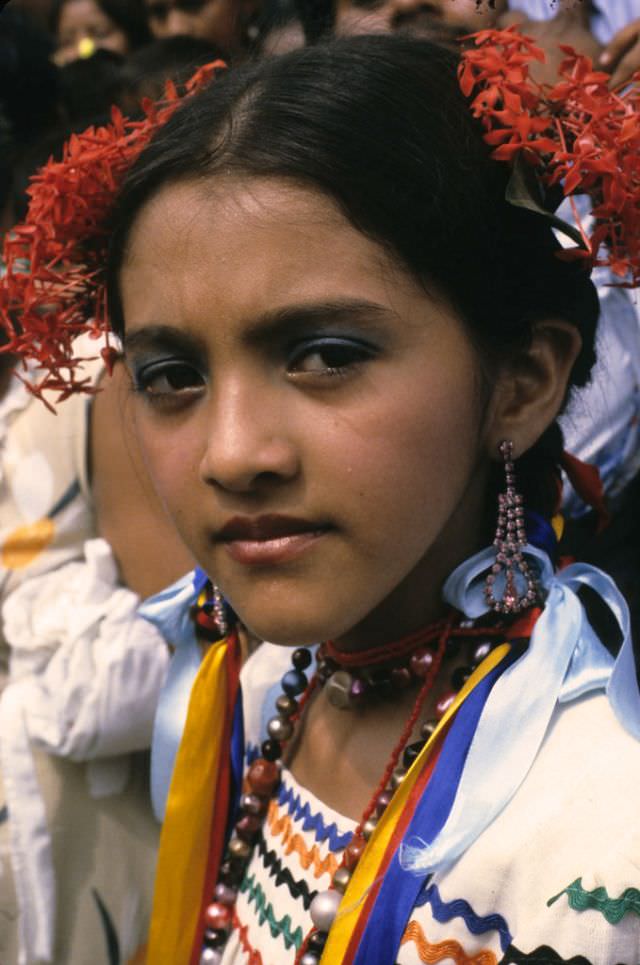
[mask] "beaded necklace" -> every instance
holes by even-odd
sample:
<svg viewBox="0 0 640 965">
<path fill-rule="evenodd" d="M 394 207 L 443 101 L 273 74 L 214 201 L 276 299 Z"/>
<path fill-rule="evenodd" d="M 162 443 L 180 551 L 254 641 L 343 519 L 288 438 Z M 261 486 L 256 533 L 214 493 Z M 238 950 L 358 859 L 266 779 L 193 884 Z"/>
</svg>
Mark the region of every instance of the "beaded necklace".
<svg viewBox="0 0 640 965">
<path fill-rule="evenodd" d="M 377 824 L 406 773 L 472 671 L 488 656 L 494 644 L 489 638 L 504 636 L 500 627 L 476 627 L 454 614 L 383 648 L 351 653 L 341 652 L 329 641 L 318 649 L 315 673 L 309 678 L 306 673 L 314 660 L 308 648 L 297 648 L 292 655 L 292 668 L 281 678 L 282 691 L 275 703 L 276 714 L 267 723 L 268 738 L 261 744 L 261 755 L 249 767 L 246 776 L 247 789 L 240 799 L 239 816 L 226 849 L 211 903 L 204 910 L 204 933 L 199 965 L 219 965 L 231 930 L 237 892 L 249 864 L 256 839 L 261 832 L 270 801 L 280 784 L 283 754 L 312 695 L 322 686 L 333 705 L 346 709 L 361 707 L 363 701 L 391 699 L 415 685 L 419 688 L 409 716 L 385 768 L 383 774 L 346 847 L 329 889 L 316 895 L 309 908 L 313 926 L 296 956 L 296 965 L 317 965 L 343 894 Z M 457 666 L 452 675 L 450 688 L 441 695 L 435 706 L 435 716 L 422 724 L 419 741 L 409 741 L 444 660 L 457 655 L 461 639 L 485 638 L 473 650 L 470 666 Z"/>
</svg>

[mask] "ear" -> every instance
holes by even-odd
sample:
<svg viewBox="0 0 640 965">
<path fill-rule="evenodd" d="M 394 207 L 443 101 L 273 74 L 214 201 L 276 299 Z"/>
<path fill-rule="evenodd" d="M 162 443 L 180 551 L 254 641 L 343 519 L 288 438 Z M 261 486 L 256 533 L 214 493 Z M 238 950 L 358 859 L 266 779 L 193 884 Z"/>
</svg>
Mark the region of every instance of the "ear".
<svg viewBox="0 0 640 965">
<path fill-rule="evenodd" d="M 581 337 L 575 326 L 563 320 L 549 319 L 534 324 L 530 345 L 515 358 L 504 365 L 494 389 L 489 408 L 486 437 L 490 455 L 497 458 L 501 440 L 512 440 L 515 458 L 519 457 L 533 445 L 557 416 L 563 404 L 572 367 L 581 348 Z"/>
</svg>

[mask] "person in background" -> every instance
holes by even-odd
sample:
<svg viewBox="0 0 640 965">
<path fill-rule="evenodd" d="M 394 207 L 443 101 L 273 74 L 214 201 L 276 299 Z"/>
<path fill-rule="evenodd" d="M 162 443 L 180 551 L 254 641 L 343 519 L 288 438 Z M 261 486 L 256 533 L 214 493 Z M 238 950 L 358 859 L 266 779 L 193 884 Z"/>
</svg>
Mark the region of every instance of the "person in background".
<svg viewBox="0 0 640 965">
<path fill-rule="evenodd" d="M 301 47 L 305 45 L 305 36 L 304 27 L 299 16 L 294 10 L 289 9 L 281 15 L 268 24 L 261 33 L 260 46 L 260 56 L 265 57 L 280 55 Z"/>
<path fill-rule="evenodd" d="M 179 35 L 187 35 L 203 39 L 214 44 L 228 52 L 229 57 L 235 62 L 244 60 L 258 39 L 261 8 L 260 0 L 144 0 L 150 30 L 154 37 L 161 38 Z"/>
<path fill-rule="evenodd" d="M 337 33 L 408 32 L 423 36 L 456 49 L 463 36 L 486 28 L 507 26 L 516 23 L 547 52 L 547 65 L 537 68 L 539 79 L 554 78 L 561 55 L 558 49 L 558 44 L 569 44 L 592 57 L 602 69 L 611 71 L 613 85 L 623 82 L 640 66 L 640 0 L 618 0 L 610 4 L 601 0 L 558 0 L 453 0 L 337 0 L 334 8 Z"/>
<path fill-rule="evenodd" d="M 79 58 L 89 57 L 98 49 L 106 49 L 118 54 L 125 55 L 147 41 L 150 37 L 141 0 L 54 0 L 50 13 L 49 28 L 56 46 L 54 58 L 57 64 L 62 65 Z"/>
<path fill-rule="evenodd" d="M 111 106 L 122 104 L 122 71 L 126 61 L 123 56 L 105 48 L 98 48 L 90 57 L 75 59 L 63 65 L 59 70 L 61 111 L 64 118 L 64 127 L 80 129 L 86 127 L 91 123 L 105 122 L 110 118 Z M 47 160 L 44 156 L 41 163 Z"/>
<path fill-rule="evenodd" d="M 28 16 L 30 20 L 43 30 L 47 30 L 49 15 L 53 0 L 10 0 L 12 9 L 20 11 Z"/>
<path fill-rule="evenodd" d="M 57 69 L 51 62 L 52 45 L 47 34 L 36 26 L 26 14 L 13 6 L 0 10 L 0 239 L 16 218 L 12 200 L 15 168 L 40 139 L 47 136 L 60 121 L 59 90 L 59 77 Z"/>
<path fill-rule="evenodd" d="M 612 85 L 622 83 L 640 68 L 640 11 L 636 3 L 634 11 L 634 19 L 618 30 L 607 43 L 599 58 L 599 64 L 602 68 L 612 72 Z"/>
<path fill-rule="evenodd" d="M 121 102 L 125 113 L 135 113 L 139 108 L 141 98 L 146 97 L 156 100 L 161 99 L 164 93 L 166 81 L 171 80 L 178 85 L 184 83 L 200 66 L 227 57 L 226 51 L 207 40 L 198 37 L 185 35 L 177 35 L 154 40 L 142 47 L 127 58 L 122 67 L 120 74 L 120 81 L 122 89 Z"/>
<path fill-rule="evenodd" d="M 3 607 L 0 640 L 0 962 L 110 965 L 109 941 L 117 947 L 124 965 L 145 945 L 158 833 L 149 800 L 147 755 L 157 699 L 169 658 L 168 642 L 137 614 L 139 600 L 189 570 L 192 563 L 145 479 L 145 472 L 122 418 L 123 384 L 117 373 L 109 380 L 99 358 L 85 364 L 85 373 L 101 391 L 90 400 L 78 398 L 57 415 L 46 410 L 15 376 L 9 380 L 0 407 L 0 603 Z"/>
<path fill-rule="evenodd" d="M 156 701 L 169 658 L 169 644 L 137 614 L 138 601 L 191 568 L 192 562 L 150 489 L 123 417 L 123 380 L 107 380 L 94 342 L 85 348 L 88 378 L 103 389 L 89 401 L 80 398 L 57 416 L 45 410 L 11 371 L 16 361 L 4 354 L 0 358 L 0 717 L 0 962 L 111 965 L 115 953 L 121 965 L 142 956 L 149 915 L 158 831 L 149 801 L 148 753 Z M 51 46 L 20 11 L 4 9 L 0 19 L 0 133 L 0 199 L 7 233 L 25 211 L 25 186 L 38 161 L 28 151 L 58 152 L 61 134 L 38 141 L 61 122 L 59 77 L 83 69 L 82 95 L 87 99 L 89 71 L 116 56 L 105 50 L 88 60 L 58 68 L 49 59 Z"/>
<path fill-rule="evenodd" d="M 459 36 L 495 25 L 498 18 L 508 7 L 507 0 L 496 0 L 492 3 L 484 2 L 478 3 L 474 0 L 336 0 L 335 13 L 337 33 L 349 33 L 407 32 L 426 37 L 433 41 L 457 48 Z"/>
</svg>

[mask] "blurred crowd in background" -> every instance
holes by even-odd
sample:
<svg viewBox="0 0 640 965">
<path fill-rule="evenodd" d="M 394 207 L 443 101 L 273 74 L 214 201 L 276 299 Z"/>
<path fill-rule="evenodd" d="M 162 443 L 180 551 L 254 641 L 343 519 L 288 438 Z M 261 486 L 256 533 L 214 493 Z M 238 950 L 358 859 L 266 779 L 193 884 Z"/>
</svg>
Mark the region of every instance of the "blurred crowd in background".
<svg viewBox="0 0 640 965">
<path fill-rule="evenodd" d="M 11 0 L 0 5 L 0 234 L 25 214 L 28 177 L 50 156 L 57 157 L 68 134 L 107 120 L 112 103 L 121 107 L 126 114 L 135 114 L 142 97 L 159 98 L 169 77 L 180 83 L 202 64 L 222 57 L 231 67 L 250 57 L 269 57 L 313 41 L 330 32 L 410 31 L 454 47 L 461 35 L 490 25 L 504 26 L 518 20 L 548 52 L 548 71 L 554 71 L 558 61 L 557 43 L 570 43 L 595 59 L 605 50 L 604 62 L 616 81 L 640 65 L 640 20 L 635 0 L 617 0 L 609 4 L 595 4 L 590 0 L 363 0 Z"/>
<path fill-rule="evenodd" d="M 52 155 L 56 157 L 70 133 L 108 120 L 112 103 L 121 107 L 126 114 L 135 114 L 142 97 L 160 98 L 166 79 L 185 80 L 199 65 L 221 58 L 232 64 L 243 59 L 251 49 L 278 49 L 302 43 L 302 32 L 289 0 L 278 0 L 259 10 L 254 0 L 186 0 L 175 4 L 159 0 L 28 0 L 10 0 L 0 14 L 0 233 L 26 214 L 25 189 L 30 175 Z"/>
</svg>

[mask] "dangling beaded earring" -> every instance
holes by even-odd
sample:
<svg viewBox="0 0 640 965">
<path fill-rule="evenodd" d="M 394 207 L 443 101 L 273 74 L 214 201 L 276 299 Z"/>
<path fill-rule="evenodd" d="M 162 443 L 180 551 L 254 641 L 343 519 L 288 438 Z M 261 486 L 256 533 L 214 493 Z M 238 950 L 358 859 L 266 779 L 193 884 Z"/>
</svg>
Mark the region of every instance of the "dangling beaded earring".
<svg viewBox="0 0 640 965">
<path fill-rule="evenodd" d="M 499 447 L 504 463 L 506 481 L 505 492 L 499 494 L 497 530 L 493 544 L 496 550 L 496 560 L 486 578 L 485 587 L 485 598 L 489 607 L 498 613 L 515 614 L 528 607 L 532 606 L 538 596 L 538 589 L 536 581 L 524 557 L 523 550 L 527 540 L 524 523 L 523 497 L 516 493 L 513 459 L 513 443 L 505 439 Z M 504 588 L 500 597 L 495 596 L 496 582 L 501 575 L 504 580 Z"/>
<path fill-rule="evenodd" d="M 229 628 L 226 616 L 225 604 L 223 596 L 218 586 L 214 584 L 212 596 L 213 612 L 214 618 L 221 638 L 227 636 Z"/>
</svg>

